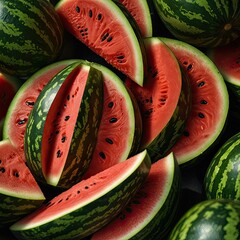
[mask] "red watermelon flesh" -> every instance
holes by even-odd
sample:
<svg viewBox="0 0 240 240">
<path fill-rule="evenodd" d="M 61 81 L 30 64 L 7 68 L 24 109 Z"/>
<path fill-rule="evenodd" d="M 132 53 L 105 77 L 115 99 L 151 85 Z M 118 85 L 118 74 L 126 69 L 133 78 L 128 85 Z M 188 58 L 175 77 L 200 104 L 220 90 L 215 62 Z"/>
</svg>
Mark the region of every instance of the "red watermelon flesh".
<svg viewBox="0 0 240 240">
<path fill-rule="evenodd" d="M 167 198 L 171 188 L 173 185 L 173 179 L 175 174 L 174 170 L 175 166 L 175 160 L 172 153 L 152 164 L 149 174 L 145 182 L 141 188 L 136 194 L 134 198 L 130 201 L 123 211 L 112 221 L 107 225 L 92 235 L 91 240 L 111 240 L 130 239 L 138 234 L 139 239 L 152 239 L 154 238 L 149 238 L 145 235 L 140 233 L 144 228 L 151 228 L 156 223 L 157 219 L 153 222 L 151 222 L 158 213 L 158 211 L 160 215 L 162 210 L 162 216 L 164 224 L 169 221 L 170 217 L 164 215 L 162 207 Z M 154 226 L 159 229 L 159 233 L 165 231 L 162 225 Z M 176 207 L 177 203 L 176 198 L 170 200 Z M 179 194 L 177 187 L 174 191 Z M 152 226 L 148 226 L 150 223 Z M 161 238 L 161 235 L 158 236 Z"/>
<path fill-rule="evenodd" d="M 215 64 L 204 54 L 201 51 L 190 45 L 180 41 L 166 38 L 160 38 L 173 52 L 189 77 L 192 95 L 192 105 L 190 115 L 187 121 L 184 133 L 175 145 L 171 150 L 174 152 L 178 162 L 180 164 L 186 163 L 200 156 L 204 152 L 209 149 L 220 135 L 225 124 L 228 113 L 229 105 L 229 98 L 227 89 L 223 77 L 219 72 Z"/>
<path fill-rule="evenodd" d="M 140 30 L 142 37 L 151 37 L 152 35 L 152 24 L 151 15 L 147 0 L 140 0 L 142 1 L 136 0 L 119 0 L 126 8 L 128 10 L 135 20 Z"/>
<path fill-rule="evenodd" d="M 21 87 L 17 93 L 14 97 L 9 107 L 4 124 L 3 129 L 3 139 L 9 139 L 15 147 L 21 149 L 21 154 L 25 160 L 24 153 L 24 137 L 26 126 L 28 119 L 30 113 L 38 96 L 42 90 L 45 85 L 52 79 L 52 77 L 69 64 L 73 62 L 72 60 L 62 60 L 64 61 L 57 62 L 45 67 L 38 71 L 29 78 Z"/>
<path fill-rule="evenodd" d="M 126 75 L 140 85 L 143 85 L 145 61 L 144 49 L 142 41 L 136 34 L 131 24 L 128 19 L 116 3 L 115 1 L 107 0 L 108 1 L 92 0 L 62 0 L 57 4 L 55 8 L 68 32 L 69 32 L 96 53 L 103 58 L 110 64 Z"/>
<path fill-rule="evenodd" d="M 141 146 L 142 149 L 149 145 L 159 134 L 164 128 L 172 117 L 178 103 L 181 91 L 182 83 L 182 77 L 179 65 L 174 55 L 164 43 L 157 38 L 146 39 L 145 44 L 149 69 L 146 81 L 144 83 L 143 87 L 139 86 L 132 81 L 126 80 L 126 85 L 131 89 L 137 100 L 139 105 L 143 123 L 143 130 Z"/>
</svg>

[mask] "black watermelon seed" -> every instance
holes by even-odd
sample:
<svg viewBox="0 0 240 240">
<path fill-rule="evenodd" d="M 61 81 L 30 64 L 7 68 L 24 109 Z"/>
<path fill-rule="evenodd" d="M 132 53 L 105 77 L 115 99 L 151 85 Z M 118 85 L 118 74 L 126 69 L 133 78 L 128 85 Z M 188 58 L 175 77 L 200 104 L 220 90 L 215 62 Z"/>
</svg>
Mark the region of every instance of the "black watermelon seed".
<svg viewBox="0 0 240 240">
<path fill-rule="evenodd" d="M 100 12 L 97 17 L 98 20 L 100 21 L 102 18 L 102 14 Z"/>
<path fill-rule="evenodd" d="M 198 113 L 198 115 L 200 118 L 204 118 L 205 117 L 203 113 Z"/>
<path fill-rule="evenodd" d="M 209 103 L 205 100 L 201 100 L 200 103 L 205 105 L 205 104 Z"/>
<path fill-rule="evenodd" d="M 113 142 L 110 138 L 106 138 L 105 141 L 110 144 L 113 144 Z"/>
<path fill-rule="evenodd" d="M 77 194 L 80 194 L 80 190 L 79 191 L 78 189 Z"/>
<path fill-rule="evenodd" d="M 184 136 L 188 137 L 190 135 L 188 131 L 185 130 L 183 133 Z"/>
<path fill-rule="evenodd" d="M 34 106 L 34 102 L 32 101 L 26 101 L 26 105 L 29 106 Z"/>
<path fill-rule="evenodd" d="M 205 85 L 205 83 L 206 82 L 202 81 L 198 84 L 198 87 L 201 87 Z"/>
<path fill-rule="evenodd" d="M 89 11 L 89 17 L 92 18 L 93 14 L 91 8 Z"/>
<path fill-rule="evenodd" d="M 152 74 L 152 78 L 154 78 L 158 75 L 158 71 L 156 71 Z"/>
<path fill-rule="evenodd" d="M 109 102 L 108 105 L 109 108 L 112 108 L 114 104 L 113 102 Z"/>
<path fill-rule="evenodd" d="M 59 134 L 59 130 L 57 130 L 56 129 L 55 134 Z"/>
<path fill-rule="evenodd" d="M 61 150 L 58 150 L 57 153 L 57 158 L 59 158 L 63 155 L 62 154 Z"/>
<path fill-rule="evenodd" d="M 61 203 L 63 199 L 61 199 L 57 202 L 60 203 Z"/>
<path fill-rule="evenodd" d="M 107 42 L 111 42 L 113 38 L 111 37 L 113 36 L 111 36 L 107 38 Z"/>
<path fill-rule="evenodd" d="M 2 162 L 2 160 L 0 160 L 0 165 Z"/>
<path fill-rule="evenodd" d="M 70 117 L 69 115 L 65 117 L 65 121 L 67 121 L 71 118 Z"/>
<path fill-rule="evenodd" d="M 69 102 L 70 98 L 70 95 L 67 95 L 67 99 Z"/>
<path fill-rule="evenodd" d="M 5 172 L 5 168 L 3 167 L 1 167 L 0 170 L 0 172 L 4 173 Z"/>
<path fill-rule="evenodd" d="M 105 33 L 101 38 L 101 41 L 105 41 L 109 36 L 109 33 Z"/>
<path fill-rule="evenodd" d="M 116 118 L 112 118 L 108 121 L 111 123 L 115 123 L 119 120 Z"/>
<path fill-rule="evenodd" d="M 18 172 L 14 172 L 13 175 L 18 178 L 20 176 Z"/>
<path fill-rule="evenodd" d="M 187 69 L 188 71 L 192 69 L 193 65 L 192 67 L 192 64 L 189 64 L 187 67 Z"/>
<path fill-rule="evenodd" d="M 26 119 L 21 119 L 18 121 L 18 125 L 22 125 L 26 123 Z"/>
<path fill-rule="evenodd" d="M 80 13 L 80 7 L 79 6 L 75 6 L 77 7 L 75 8 L 77 13 Z"/>
<path fill-rule="evenodd" d="M 63 136 L 61 140 L 61 141 L 63 144 L 66 140 L 66 136 Z"/>
<path fill-rule="evenodd" d="M 102 152 L 99 152 L 99 156 L 103 159 L 106 159 L 106 155 Z"/>
<path fill-rule="evenodd" d="M 85 189 L 88 189 L 90 187 L 86 186 L 85 185 Z"/>
</svg>

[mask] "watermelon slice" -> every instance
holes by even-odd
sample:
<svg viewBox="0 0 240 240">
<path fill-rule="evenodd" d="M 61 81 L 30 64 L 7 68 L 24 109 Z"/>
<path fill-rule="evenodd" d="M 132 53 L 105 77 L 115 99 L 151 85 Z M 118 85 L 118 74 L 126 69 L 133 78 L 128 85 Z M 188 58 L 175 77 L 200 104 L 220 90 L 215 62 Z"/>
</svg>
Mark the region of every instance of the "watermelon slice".
<svg viewBox="0 0 240 240">
<path fill-rule="evenodd" d="M 64 239 L 80 239 L 93 233 L 101 228 L 108 223 L 119 213 L 135 194 L 145 180 L 150 170 L 151 162 L 146 150 L 121 163 L 115 165 L 102 172 L 97 174 L 86 180 L 80 182 L 51 200 L 31 214 L 12 225 L 10 228 L 13 233 L 18 239 L 30 240 L 55 239 L 53 240 Z"/>
<path fill-rule="evenodd" d="M 152 25 L 152 21 L 150 9 L 147 0 L 140 0 L 142 1 L 136 0 L 119 0 L 126 8 L 133 17 L 135 20 L 140 30 L 142 37 L 152 37 L 152 32 L 153 30 Z"/>
<path fill-rule="evenodd" d="M 128 79 L 125 82 L 135 96 L 138 102 L 143 122 L 143 131 L 140 149 L 147 148 L 152 160 L 155 161 L 164 156 L 166 152 L 170 149 L 181 135 L 184 129 L 186 120 L 190 110 L 190 88 L 187 79 L 183 79 L 181 70 L 178 62 L 174 55 L 166 45 L 157 37 L 153 37 L 151 38 L 146 38 L 144 41 L 146 49 L 149 68 L 147 78 L 144 83 L 143 87 Z"/>
<path fill-rule="evenodd" d="M 62 20 L 65 29 L 90 48 L 94 52 L 106 60 L 110 64 L 140 85 L 143 85 L 144 75 L 144 69 L 146 65 L 145 52 L 142 39 L 134 28 L 131 24 L 131 14 L 125 15 L 122 8 L 117 5 L 116 1 L 108 0 L 101 1 L 99 0 L 62 0 L 54 7 Z"/>
<path fill-rule="evenodd" d="M 2 140 L 0 143 L 0 200 L 0 227 L 11 224 L 19 219 L 24 216 L 38 208 L 43 202 L 45 198 L 39 186 L 19 154 L 16 148 L 11 144 L 9 140 Z"/>
<path fill-rule="evenodd" d="M 20 87 L 9 106 L 4 123 L 3 128 L 3 139 L 10 139 L 11 142 L 18 150 L 23 159 L 25 159 L 24 150 L 24 137 L 26 126 L 30 113 L 39 94 L 42 90 L 45 85 L 52 79 L 52 77 L 65 67 L 74 61 L 72 60 L 62 60 L 49 65 L 37 71 L 37 72 L 27 79 L 25 83 Z"/>
<path fill-rule="evenodd" d="M 210 149 L 219 137 L 225 125 L 228 113 L 229 105 L 229 98 L 227 88 L 223 78 L 216 66 L 205 54 L 196 48 L 188 44 L 181 41 L 168 38 L 160 38 L 173 52 L 179 61 L 182 67 L 185 69 L 191 83 L 192 101 L 191 113 L 187 121 L 186 127 L 182 136 L 170 151 L 174 152 L 179 164 L 186 164 L 192 162 L 201 156 L 205 151 Z"/>
<path fill-rule="evenodd" d="M 134 154 L 137 152 L 140 142 L 142 131 L 142 124 L 141 117 L 138 106 L 134 97 L 121 80 L 114 72 L 102 65 L 92 62 L 91 61 L 90 65 L 102 72 L 104 83 L 104 102 L 102 118 L 99 129 L 97 142 L 91 162 L 83 178 L 87 178 L 115 164 L 126 160 L 130 154 Z"/>
<path fill-rule="evenodd" d="M 178 207 L 180 192 L 180 171 L 176 160 L 172 152 L 170 154 L 163 158 L 152 164 L 149 174 L 146 181 L 143 185 L 141 189 L 137 192 L 135 196 L 117 217 L 107 225 L 95 233 L 94 233 L 90 240 L 105 240 L 136 239 L 163 239 L 165 235 L 169 232 L 172 222 L 176 214 Z"/>
</svg>

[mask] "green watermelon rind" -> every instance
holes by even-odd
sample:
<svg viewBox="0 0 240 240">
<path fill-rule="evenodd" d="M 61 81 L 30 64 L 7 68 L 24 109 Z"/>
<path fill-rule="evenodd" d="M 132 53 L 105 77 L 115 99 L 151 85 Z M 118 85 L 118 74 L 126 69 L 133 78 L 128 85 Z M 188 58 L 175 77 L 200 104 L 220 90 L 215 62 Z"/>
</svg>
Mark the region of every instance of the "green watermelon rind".
<svg viewBox="0 0 240 240">
<path fill-rule="evenodd" d="M 192 207 L 182 216 L 174 227 L 170 234 L 169 239 L 174 240 L 187 240 L 200 239 L 204 237 L 204 239 L 220 239 L 231 240 L 240 238 L 240 205 L 239 201 L 233 201 L 225 199 L 214 199 L 202 201 L 198 203 Z"/>
<path fill-rule="evenodd" d="M 161 37 L 161 39 L 171 50 L 171 45 L 179 48 L 189 52 L 195 56 L 199 61 L 205 65 L 207 69 L 217 80 L 219 90 L 219 94 L 221 94 L 223 101 L 221 107 L 221 115 L 219 119 L 218 123 L 216 127 L 217 131 L 211 134 L 211 138 L 207 141 L 200 148 L 189 153 L 187 153 L 180 157 L 176 154 L 177 159 L 179 164 L 183 166 L 197 161 L 213 148 L 220 138 L 225 128 L 228 117 L 229 103 L 229 96 L 226 84 L 222 75 L 216 66 L 207 55 L 200 50 L 193 46 L 189 44 L 182 41 L 170 38 Z"/>
<path fill-rule="evenodd" d="M 150 170 L 151 162 L 146 150 L 134 156 L 136 159 L 131 167 L 128 171 L 124 171 L 120 178 L 110 184 L 105 188 L 100 190 L 95 194 L 91 195 L 88 199 L 83 202 L 79 202 L 71 207 L 70 209 L 66 210 L 59 209 L 60 213 L 51 214 L 48 219 L 43 220 L 38 223 L 32 224 L 18 222 L 12 225 L 10 229 L 15 236 L 19 239 L 30 240 L 34 239 L 41 240 L 45 238 L 49 238 L 57 240 L 64 239 L 70 239 L 74 237 L 80 239 L 89 235 L 101 228 L 117 215 L 141 186 L 145 180 Z M 63 193 L 63 198 L 67 195 L 71 193 L 71 189 L 70 189 Z M 94 176 L 98 177 L 98 174 Z"/>
<path fill-rule="evenodd" d="M 204 180 L 204 189 L 207 199 L 221 199 L 240 200 L 240 184 L 239 186 L 240 179 L 240 175 L 239 171 L 240 167 L 240 159 L 239 161 L 240 153 L 240 133 L 236 133 L 236 134 L 229 138 L 219 149 L 211 160 L 209 165 L 205 173 Z"/>
</svg>

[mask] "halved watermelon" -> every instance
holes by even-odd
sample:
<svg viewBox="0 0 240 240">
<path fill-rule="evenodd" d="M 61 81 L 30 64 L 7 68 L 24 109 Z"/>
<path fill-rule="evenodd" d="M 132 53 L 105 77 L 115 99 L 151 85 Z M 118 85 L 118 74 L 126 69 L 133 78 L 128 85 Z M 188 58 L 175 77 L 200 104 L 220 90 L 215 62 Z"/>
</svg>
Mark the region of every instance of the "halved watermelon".
<svg viewBox="0 0 240 240">
<path fill-rule="evenodd" d="M 186 120 L 188 116 L 190 108 L 190 89 L 187 79 L 182 77 L 182 73 L 178 62 L 171 50 L 157 37 L 150 38 L 145 38 L 144 42 L 145 44 L 148 62 L 148 66 L 147 78 L 144 83 L 143 88 L 128 78 L 125 82 L 137 99 L 140 109 L 143 125 L 143 132 L 140 147 L 140 149 L 147 148 L 153 162 L 164 156 L 164 155 L 174 144 L 181 135 L 184 129 Z"/>
<path fill-rule="evenodd" d="M 19 219 L 24 216 L 38 208 L 43 202 L 45 198 L 39 186 L 19 154 L 17 149 L 13 146 L 9 140 L 4 140 L 0 142 L 0 200 L 0 227 L 11 224 Z"/>
<path fill-rule="evenodd" d="M 145 51 L 140 34 L 131 24 L 131 18 L 130 14 L 124 13 L 122 8 L 118 6 L 116 1 L 108 0 L 103 1 L 97 0 L 61 0 L 55 7 L 56 10 L 63 22 L 65 29 L 86 45 L 92 50 L 103 58 L 109 63 L 129 77 L 141 86 L 143 84 L 144 76 L 144 69 L 146 65 Z"/>
<path fill-rule="evenodd" d="M 4 123 L 3 128 L 3 139 L 10 139 L 11 142 L 18 150 L 23 159 L 25 159 L 24 152 L 24 137 L 26 126 L 28 119 L 30 113 L 38 96 L 44 87 L 52 78 L 56 74 L 65 67 L 74 61 L 72 60 L 62 60 L 49 65 L 44 67 L 28 78 L 24 84 L 20 87 L 9 106 Z"/>
<path fill-rule="evenodd" d="M 175 153 L 176 158 L 179 164 L 184 164 L 191 162 L 198 157 L 200 157 L 205 151 L 210 149 L 213 144 L 217 140 L 225 125 L 228 113 L 229 105 L 229 98 L 227 88 L 223 78 L 216 66 L 205 54 L 196 48 L 188 44 L 181 41 L 168 38 L 160 38 L 171 49 L 183 68 L 185 69 L 190 81 L 192 96 L 192 105 L 190 115 L 187 121 L 186 127 L 183 134 L 171 150 Z"/>
<path fill-rule="evenodd" d="M 95 233 L 94 233 L 90 240 L 105 240 L 136 239 L 163 239 L 165 235 L 169 232 L 173 220 L 176 215 L 179 204 L 180 196 L 180 170 L 173 153 L 172 153 L 152 164 L 149 175 L 141 188 L 132 199 L 120 214 L 107 225 Z"/>
<path fill-rule="evenodd" d="M 152 21 L 150 9 L 148 4 L 148 0 L 144 0 L 138 1 L 140 0 L 117 0 L 122 3 L 133 17 L 135 20 L 140 30 L 142 37 L 152 37 Z"/>
<path fill-rule="evenodd" d="M 13 224 L 10 228 L 13 233 L 18 239 L 30 240 L 55 239 L 53 240 L 64 239 L 80 239 L 93 233 L 101 228 L 112 220 L 125 206 L 135 194 L 137 190 L 141 187 L 147 176 L 150 170 L 151 162 L 146 150 L 121 163 L 115 165 L 75 185 L 71 188 L 57 196 L 45 204 L 33 213 Z"/>
</svg>

